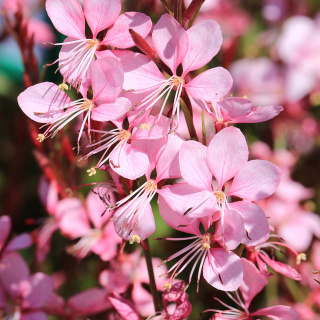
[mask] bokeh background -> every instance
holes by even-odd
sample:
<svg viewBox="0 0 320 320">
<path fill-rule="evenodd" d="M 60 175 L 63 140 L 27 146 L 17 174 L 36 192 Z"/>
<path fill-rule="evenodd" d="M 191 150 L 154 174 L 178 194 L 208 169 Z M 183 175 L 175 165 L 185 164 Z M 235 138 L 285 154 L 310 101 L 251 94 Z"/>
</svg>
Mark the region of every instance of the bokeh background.
<svg viewBox="0 0 320 320">
<path fill-rule="evenodd" d="M 301 319 L 319 319 L 320 301 L 320 286 L 314 279 L 320 280 L 319 275 L 312 274 L 312 270 L 320 270 L 320 59 L 320 2 L 316 0 L 238 0 L 206 0 L 194 22 L 214 18 L 220 25 L 224 40 L 221 50 L 207 67 L 222 66 L 230 70 L 235 82 L 231 93 L 235 96 L 247 96 L 256 106 L 281 105 L 285 109 L 277 118 L 264 123 L 239 125 L 251 148 L 251 157 L 270 160 L 283 169 L 283 180 L 276 195 L 261 204 L 277 233 L 298 251 L 306 252 L 309 260 L 299 267 L 304 279 L 299 283 L 276 274 L 262 294 L 253 303 L 253 309 L 279 303 L 293 306 L 300 313 Z M 16 33 L 9 26 L 3 15 L 4 10 L 10 22 L 14 25 L 18 3 L 22 4 L 24 15 L 29 22 L 29 34 L 34 33 L 34 51 L 37 63 L 39 81 L 62 82 L 59 73 L 54 74 L 55 66 L 43 68 L 44 64 L 52 62 L 57 58 L 60 48 L 42 43 L 49 42 L 60 42 L 65 38 L 54 29 L 44 9 L 44 1 L 35 0 L 13 1 L 1 0 L 0 29 L 0 215 L 10 215 L 13 223 L 13 233 L 32 232 L 45 220 L 48 214 L 39 197 L 39 181 L 43 172 L 29 133 L 32 126 L 17 104 L 17 97 L 24 89 L 24 65 Z M 58 291 L 66 298 L 82 290 L 99 285 L 98 274 L 109 264 L 92 255 L 79 262 L 64 250 L 71 242 L 58 232 L 53 236 L 51 251 L 42 264 L 35 262 L 33 247 L 22 252 L 32 271 L 41 271 L 50 274 L 63 274 L 64 281 Z M 78 162 L 76 156 L 73 168 L 68 167 L 62 150 L 63 138 L 59 134 L 55 141 L 45 141 L 48 158 L 54 160 L 67 177 L 66 182 L 69 188 L 93 181 L 84 173 L 89 165 Z M 213 297 L 219 297 L 224 300 L 226 296 L 203 282 L 198 294 L 193 286 L 188 290 L 193 307 L 192 319 L 197 319 L 200 312 L 209 307 L 214 308 L 218 306 Z M 138 11 L 146 13 L 155 23 L 165 11 L 160 0 L 122 0 L 122 11 Z M 177 243 L 168 245 L 164 242 L 149 240 L 153 255 L 164 259 L 182 247 Z M 167 226 L 160 218 L 155 200 L 152 206 L 158 223 L 155 237 L 173 236 L 178 233 Z M 205 120 L 208 137 L 214 134 L 213 123 L 210 118 Z M 201 126 L 201 110 L 194 110 L 195 119 Z M 85 195 L 91 189 L 87 187 L 78 191 L 78 196 Z M 70 135 L 70 140 L 75 146 L 75 138 L 67 127 L 64 131 Z M 96 180 L 104 181 L 106 177 L 104 173 L 98 173 Z M 89 319 L 106 319 L 106 314 L 102 313 Z M 179 131 L 188 137 L 185 125 L 181 124 Z M 133 251 L 135 246 L 126 247 L 127 252 Z"/>
</svg>

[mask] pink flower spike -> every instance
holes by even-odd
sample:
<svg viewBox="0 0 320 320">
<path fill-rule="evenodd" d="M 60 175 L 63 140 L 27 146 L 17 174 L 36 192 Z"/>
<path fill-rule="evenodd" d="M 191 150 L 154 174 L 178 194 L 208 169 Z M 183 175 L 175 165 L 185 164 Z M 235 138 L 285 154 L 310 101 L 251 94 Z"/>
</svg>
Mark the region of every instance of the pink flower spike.
<svg viewBox="0 0 320 320">
<path fill-rule="evenodd" d="M 95 39 L 98 33 L 103 30 L 107 28 L 114 23 L 118 16 L 121 10 L 121 5 L 120 0 L 107 0 L 109 1 L 101 0 L 84 0 L 83 7 L 86 20 L 93 34 L 93 38 Z"/>
<path fill-rule="evenodd" d="M 176 74 L 176 70 L 179 64 L 180 64 L 187 53 L 189 45 L 189 42 L 187 32 L 183 28 L 173 17 L 168 14 L 164 14 L 159 20 L 154 27 L 152 38 L 155 49 L 159 56 L 166 64 L 172 70 L 173 74 Z"/>
</svg>

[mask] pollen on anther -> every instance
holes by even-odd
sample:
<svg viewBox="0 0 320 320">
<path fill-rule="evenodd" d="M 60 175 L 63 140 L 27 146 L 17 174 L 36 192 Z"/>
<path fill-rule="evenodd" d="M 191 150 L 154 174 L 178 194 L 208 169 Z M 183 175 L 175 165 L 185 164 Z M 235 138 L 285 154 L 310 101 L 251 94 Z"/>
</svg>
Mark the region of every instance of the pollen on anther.
<svg viewBox="0 0 320 320">
<path fill-rule="evenodd" d="M 86 171 L 88 172 L 86 173 L 89 173 L 89 176 L 92 176 L 96 174 L 96 169 L 93 167 L 92 167 Z"/>
<path fill-rule="evenodd" d="M 38 134 L 38 136 L 36 140 L 40 141 L 38 142 L 43 142 L 45 138 L 46 137 L 42 134 Z"/>
<path fill-rule="evenodd" d="M 132 244 L 135 242 L 138 243 L 140 243 L 141 239 L 138 235 L 132 235 L 130 240 L 129 243 Z"/>
</svg>

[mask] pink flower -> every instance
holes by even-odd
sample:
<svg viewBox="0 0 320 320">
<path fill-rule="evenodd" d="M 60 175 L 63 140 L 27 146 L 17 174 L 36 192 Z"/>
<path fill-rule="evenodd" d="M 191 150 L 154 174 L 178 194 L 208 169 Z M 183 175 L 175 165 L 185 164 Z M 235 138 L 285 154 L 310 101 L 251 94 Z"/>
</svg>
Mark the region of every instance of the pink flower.
<svg viewBox="0 0 320 320">
<path fill-rule="evenodd" d="M 148 168 L 146 174 L 147 181 L 140 186 L 126 197 L 113 205 L 109 206 L 112 209 L 116 209 L 112 219 L 113 219 L 116 232 L 122 238 L 131 242 L 138 242 L 145 239 L 155 231 L 155 224 L 153 214 L 150 203 L 153 198 L 158 191 L 158 184 L 161 180 L 180 177 L 180 171 L 178 161 L 178 153 L 183 140 L 174 134 L 169 134 L 165 138 L 153 140 L 135 140 L 131 144 L 147 154 L 149 161 Z M 156 168 L 157 174 L 156 178 L 151 179 L 151 173 Z"/>
<path fill-rule="evenodd" d="M 277 306 L 260 309 L 252 313 L 248 310 L 251 302 L 256 295 L 266 286 L 268 282 L 258 271 L 252 263 L 243 258 L 241 258 L 244 274 L 242 283 L 239 288 L 243 298 L 243 302 L 237 291 L 235 299 L 231 294 L 227 293 L 231 300 L 236 303 L 237 307 L 243 310 L 237 309 L 228 305 L 215 297 L 221 304 L 229 308 L 228 310 L 209 309 L 203 312 L 212 311 L 216 313 L 212 319 L 218 320 L 231 319 L 248 320 L 252 319 L 252 316 L 266 316 L 276 320 L 298 320 L 298 315 L 296 311 L 290 307 L 284 306 Z"/>
<path fill-rule="evenodd" d="M 22 258 L 16 253 L 14 252 L 7 255 L 2 259 L 0 267 L 0 287 L 2 287 L 5 293 L 9 295 L 12 305 L 8 303 L 4 297 L 1 297 L 0 306 L 4 307 L 4 312 L 8 315 L 10 319 L 22 319 L 43 320 L 48 318 L 42 310 L 45 303 L 49 298 L 53 290 L 53 280 L 47 275 L 40 272 L 30 275 L 28 267 Z"/>
<path fill-rule="evenodd" d="M 124 89 L 133 93 L 150 92 L 149 95 L 136 105 L 136 110 L 150 110 L 157 101 L 164 96 L 164 101 L 159 114 L 162 114 L 170 93 L 173 89 L 176 91 L 173 104 L 172 116 L 177 115 L 179 123 L 180 98 L 184 89 L 189 96 L 197 99 L 201 99 L 209 101 L 217 101 L 229 91 L 232 85 L 232 79 L 228 71 L 220 67 L 210 69 L 200 74 L 190 81 L 189 72 L 199 69 L 209 62 L 219 51 L 222 41 L 220 29 L 217 23 L 211 20 L 204 21 L 192 27 L 186 31 L 182 27 L 174 18 L 165 13 L 155 25 L 152 35 L 153 44 L 156 52 L 162 60 L 171 70 L 172 76 L 167 79 L 161 73 L 158 68 L 150 59 L 143 55 L 130 52 L 115 52 L 115 54 L 120 60 L 125 72 L 125 76 Z M 182 63 L 183 70 L 182 74 L 178 76 L 177 68 Z"/>
<path fill-rule="evenodd" d="M 46 3 L 46 10 L 53 24 L 59 32 L 67 36 L 67 39 L 62 43 L 58 43 L 55 45 L 63 45 L 59 57 L 53 64 L 59 61 L 59 68 L 64 78 L 64 82 L 68 82 L 73 86 L 79 89 L 81 84 L 87 80 L 87 73 L 91 64 L 94 60 L 95 56 L 100 57 L 104 56 L 104 53 L 99 51 L 105 46 L 114 46 L 122 49 L 134 46 L 134 44 L 129 33 L 129 28 L 133 29 L 144 37 L 149 33 L 152 25 L 150 18 L 141 13 L 132 12 L 128 12 L 119 16 L 121 5 L 119 0 L 112 0 L 108 1 L 100 0 L 85 0 L 83 4 L 83 9 L 77 0 L 70 0 L 67 4 L 62 0 L 48 0 Z M 86 21 L 89 26 L 92 36 L 88 39 L 85 34 L 85 25 Z M 103 40 L 101 42 L 98 33 L 108 27 L 108 31 Z"/>
<path fill-rule="evenodd" d="M 10 237 L 11 225 L 11 220 L 9 216 L 4 215 L 0 217 L 0 259 L 4 257 L 7 253 L 8 254 L 13 251 L 22 249 L 30 247 L 32 243 L 32 239 L 28 233 L 23 233 L 17 236 L 10 240 L 9 235 Z"/>
<path fill-rule="evenodd" d="M 261 160 L 248 161 L 248 148 L 244 137 L 238 128 L 231 127 L 224 129 L 215 135 L 207 148 L 199 143 L 192 141 L 183 143 L 179 156 L 181 175 L 188 184 L 179 184 L 163 188 L 158 201 L 165 201 L 176 212 L 190 218 L 211 217 L 206 228 L 209 228 L 214 220 L 220 219 L 223 235 L 225 222 L 235 213 L 243 222 L 246 233 L 242 238 L 241 243 L 263 243 L 268 239 L 269 231 L 269 226 L 264 213 L 258 206 L 251 202 L 268 197 L 276 190 L 280 180 L 280 171 L 274 164 Z M 235 196 L 246 200 L 231 203 L 227 200 L 229 196 Z M 233 178 L 233 181 L 226 192 L 226 182 Z M 186 204 L 191 205 L 186 211 L 182 211 Z M 161 215 L 167 215 L 161 209 Z M 213 175 L 217 181 L 212 182 Z M 244 234 L 243 229 L 238 232 Z"/>
<path fill-rule="evenodd" d="M 117 246 L 121 239 L 115 234 L 112 223 L 107 223 L 110 218 L 110 214 L 105 214 L 105 204 L 99 199 L 99 195 L 92 192 L 86 197 L 86 209 L 82 204 L 80 200 L 76 198 L 68 198 L 60 201 L 60 206 L 63 206 L 64 212 L 60 220 L 59 226 L 62 233 L 72 239 L 81 238 L 75 245 L 71 246 L 67 249 L 69 253 L 73 254 L 80 259 L 84 259 L 91 251 L 100 256 L 101 260 L 108 261 L 115 257 L 117 253 Z M 110 199 L 108 203 L 113 202 L 114 197 L 112 193 L 113 189 L 109 189 L 109 195 Z M 90 222 L 93 224 L 94 228 L 91 227 Z"/>
<path fill-rule="evenodd" d="M 18 102 L 23 112 L 30 118 L 35 121 L 49 125 L 47 129 L 44 133 L 39 135 L 38 139 L 42 141 L 49 136 L 54 136 L 69 122 L 83 113 L 84 117 L 78 136 L 78 147 L 80 138 L 86 124 L 87 123 L 89 134 L 91 131 L 91 120 L 102 121 L 116 120 L 128 112 L 131 106 L 130 102 L 127 98 L 118 97 L 122 89 L 123 79 L 123 71 L 121 66 L 117 59 L 107 57 L 94 62 L 91 66 L 90 71 L 90 83 L 85 84 L 87 89 L 91 83 L 94 97 L 90 100 L 86 97 L 87 91 L 83 91 L 83 98 L 73 102 L 64 91 L 65 87 L 62 85 L 58 86 L 53 83 L 47 82 L 37 84 L 27 89 L 19 95 Z"/>
</svg>

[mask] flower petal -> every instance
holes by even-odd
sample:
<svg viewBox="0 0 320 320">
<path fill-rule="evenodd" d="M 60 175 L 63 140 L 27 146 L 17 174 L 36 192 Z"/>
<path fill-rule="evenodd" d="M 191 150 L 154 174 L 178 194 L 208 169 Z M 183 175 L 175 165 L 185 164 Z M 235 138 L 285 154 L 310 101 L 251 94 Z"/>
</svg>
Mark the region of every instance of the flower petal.
<svg viewBox="0 0 320 320">
<path fill-rule="evenodd" d="M 151 19 L 146 15 L 142 13 L 136 12 L 126 12 L 118 17 L 114 24 L 109 28 L 106 36 L 102 42 L 102 44 L 106 44 L 122 49 L 129 48 L 135 46 L 135 44 L 129 32 L 129 29 L 132 29 L 144 38 L 148 35 L 151 29 L 152 25 Z"/>
<path fill-rule="evenodd" d="M 119 145 L 113 150 L 111 154 L 109 159 L 112 170 L 118 174 L 128 179 L 134 180 L 143 175 L 147 172 L 149 161 L 148 156 L 143 152 L 136 147 L 132 145 L 126 143 L 123 146 Z"/>
<path fill-rule="evenodd" d="M 281 173 L 279 168 L 270 162 L 265 160 L 252 160 L 245 164 L 236 175 L 233 181 L 230 189 L 227 195 L 234 195 L 238 197 L 242 198 L 246 200 L 255 201 L 263 199 L 273 194 L 280 183 Z"/>
<path fill-rule="evenodd" d="M 187 53 L 189 44 L 188 36 L 186 32 L 183 28 L 173 17 L 168 14 L 164 14 L 159 20 L 154 27 L 153 31 L 152 36 L 153 43 L 156 51 L 159 56 L 167 66 L 169 66 L 173 73 L 176 74 L 176 70 L 179 64 L 180 64 Z"/>
<path fill-rule="evenodd" d="M 214 136 L 208 147 L 207 154 L 207 163 L 210 170 L 217 180 L 218 181 L 220 190 L 224 186 L 225 182 L 234 177 L 241 168 L 248 160 L 248 147 L 244 136 L 239 129 L 233 127 L 229 127 L 222 130 Z"/>
<path fill-rule="evenodd" d="M 243 281 L 239 288 L 240 290 L 245 303 L 245 308 L 249 308 L 251 302 L 254 297 L 268 284 L 268 280 L 262 275 L 252 262 L 251 262 L 244 258 L 241 258 L 241 259 L 243 266 Z"/>
<path fill-rule="evenodd" d="M 93 108 L 92 110 L 92 114 L 91 118 L 94 120 L 102 122 L 107 121 L 111 121 L 119 119 L 127 113 L 131 107 L 131 103 L 129 99 L 121 97 L 119 98 L 118 98 L 113 102 L 104 103 L 100 105 Z"/>
<path fill-rule="evenodd" d="M 250 100 L 238 97 L 230 97 L 217 102 L 217 104 L 221 111 L 223 118 L 224 121 L 232 120 L 232 122 L 236 122 L 237 118 L 244 116 L 248 114 L 253 110 L 254 106 Z"/>
<path fill-rule="evenodd" d="M 108 298 L 113 306 L 117 311 L 120 315 L 122 319 L 127 320 L 138 320 L 140 319 L 140 315 L 138 313 L 135 309 L 132 302 L 123 298 L 120 295 L 118 299 L 111 297 Z"/>
<path fill-rule="evenodd" d="M 0 217 L 0 251 L 2 251 L 4 246 L 5 245 L 7 240 L 10 233 L 11 227 L 11 221 L 9 216 L 8 216 L 5 215 Z"/>
<path fill-rule="evenodd" d="M 186 88 L 187 93 L 195 99 L 205 100 L 212 101 L 217 101 L 228 93 L 232 86 L 233 81 L 231 76 L 229 72 L 225 69 L 221 67 L 217 67 L 205 71 L 200 74 L 188 83 L 183 86 Z"/>
<path fill-rule="evenodd" d="M 220 28 L 216 22 L 212 20 L 206 20 L 198 23 L 186 31 L 189 39 L 189 48 L 186 55 L 183 59 L 182 65 L 183 67 L 183 76 L 187 74 L 190 71 L 198 69 L 205 65 L 217 54 L 220 49 L 223 40 Z"/>
<path fill-rule="evenodd" d="M 179 161 L 182 178 L 191 185 L 196 187 L 200 189 L 205 189 L 212 192 L 211 181 L 212 183 L 212 175 L 209 169 L 206 161 L 207 147 L 198 142 L 194 141 L 187 141 L 182 143 L 181 148 L 179 154 Z"/>
<path fill-rule="evenodd" d="M 114 102 L 121 92 L 124 79 L 124 75 L 122 67 L 119 61 L 116 58 L 106 57 L 97 60 L 92 63 L 90 70 L 92 84 L 93 96 L 93 100 L 98 104 L 109 102 Z"/>
<path fill-rule="evenodd" d="M 232 209 L 239 213 L 242 218 L 244 222 L 244 226 L 246 233 L 243 238 L 241 242 L 250 246 L 256 246 L 265 242 L 268 240 L 270 231 L 269 230 L 269 224 L 265 214 L 260 207 L 253 203 L 244 201 L 240 201 L 229 204 Z"/>
<path fill-rule="evenodd" d="M 103 30 L 107 28 L 114 23 L 118 16 L 121 10 L 121 5 L 120 0 L 107 0 L 109 1 L 101 0 L 84 0 L 83 5 L 84 9 L 85 17 L 90 28 L 93 34 L 93 38 L 95 39 L 98 33 Z"/>
<path fill-rule="evenodd" d="M 44 123 L 52 122 L 56 118 L 64 113 L 64 108 L 68 106 L 71 102 L 71 100 L 66 93 L 60 90 L 56 84 L 48 82 L 44 82 L 35 85 L 28 88 L 24 91 L 18 96 L 18 102 L 20 107 L 25 114 L 31 119 L 37 122 Z"/>
<path fill-rule="evenodd" d="M 63 1 L 65 0 L 46 0 L 46 10 L 53 24 L 58 31 L 65 35 L 72 37 L 76 39 L 85 39 L 85 21 L 83 12 L 82 8 L 80 4 L 77 0 Z"/>
<path fill-rule="evenodd" d="M 242 264 L 241 259 L 237 255 L 232 252 L 228 254 L 224 249 L 220 248 L 210 248 L 203 267 L 203 275 L 207 282 L 214 287 L 220 290 L 227 291 L 234 291 L 238 289 L 243 279 L 243 275 Z"/>
<path fill-rule="evenodd" d="M 234 123 L 258 123 L 262 122 L 267 121 L 277 116 L 282 110 L 283 112 L 283 107 L 279 106 L 271 105 L 270 106 L 258 107 L 254 107 L 252 111 L 252 112 L 249 113 L 243 116 L 241 116 L 237 118 L 232 121 Z"/>
<path fill-rule="evenodd" d="M 297 312 L 292 308 L 288 306 L 279 305 L 277 306 L 276 306 L 260 309 L 250 315 L 254 316 L 264 316 L 264 315 L 272 319 L 277 320 L 298 320 L 299 316 Z"/>
</svg>

